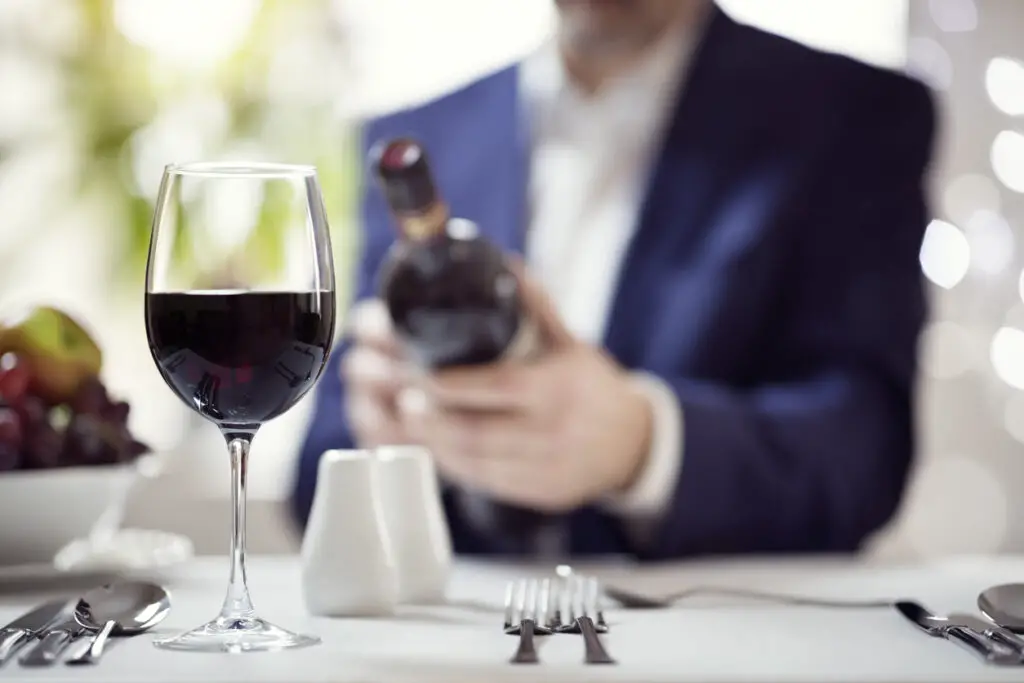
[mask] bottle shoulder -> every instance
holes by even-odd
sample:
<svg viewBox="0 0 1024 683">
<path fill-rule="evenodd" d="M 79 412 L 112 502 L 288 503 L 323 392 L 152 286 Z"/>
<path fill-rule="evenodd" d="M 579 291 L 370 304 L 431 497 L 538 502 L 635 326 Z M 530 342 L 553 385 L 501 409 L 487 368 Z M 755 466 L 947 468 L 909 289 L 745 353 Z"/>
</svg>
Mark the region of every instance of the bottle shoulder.
<svg viewBox="0 0 1024 683">
<path fill-rule="evenodd" d="M 502 250 L 482 234 L 474 223 L 463 219 L 451 219 L 448 223 L 444 232 L 424 239 L 414 240 L 400 238 L 395 240 L 389 248 L 384 261 L 386 270 L 392 270 L 400 264 L 406 264 L 410 267 L 432 271 L 441 266 L 456 268 L 465 267 L 472 263 L 475 267 L 487 266 L 489 270 L 496 271 L 509 270 Z"/>
</svg>

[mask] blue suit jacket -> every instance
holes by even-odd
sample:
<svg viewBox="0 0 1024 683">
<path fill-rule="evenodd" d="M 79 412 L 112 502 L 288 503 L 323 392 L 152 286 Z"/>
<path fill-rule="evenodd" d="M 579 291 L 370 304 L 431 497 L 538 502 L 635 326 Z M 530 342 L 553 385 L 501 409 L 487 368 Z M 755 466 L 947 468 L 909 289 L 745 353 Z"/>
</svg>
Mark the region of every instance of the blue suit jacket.
<svg viewBox="0 0 1024 683">
<path fill-rule="evenodd" d="M 641 559 L 662 559 L 713 553 L 851 551 L 892 516 L 902 496 L 913 452 L 913 390 L 918 336 L 927 312 L 918 254 L 928 215 L 922 186 L 933 140 L 934 108 L 927 88 L 903 76 L 812 49 L 735 22 L 717 10 L 697 51 L 649 183 L 613 301 L 604 345 L 621 366 L 655 373 L 675 389 L 685 417 L 683 463 L 672 501 L 652 544 L 633 546 L 619 519 L 593 506 L 566 516 L 573 554 L 629 553 Z M 363 151 L 380 138 L 409 133 L 423 141 L 431 154 L 440 188 L 457 214 L 477 221 L 489 238 L 512 252 L 522 249 L 528 156 L 526 122 L 519 105 L 517 67 L 510 67 L 432 102 L 367 123 Z M 295 518 L 304 523 L 310 507 L 319 455 L 326 449 L 354 446 L 343 415 L 344 389 L 337 375 L 344 341 L 319 386 L 315 415 L 301 455 L 293 500 Z M 362 208 L 364 251 L 358 275 L 357 299 L 374 296 L 376 269 L 395 235 L 379 191 L 367 182 Z M 448 492 L 444 496 L 456 550 L 463 553 L 499 554 L 502 544 L 464 519 Z"/>
</svg>

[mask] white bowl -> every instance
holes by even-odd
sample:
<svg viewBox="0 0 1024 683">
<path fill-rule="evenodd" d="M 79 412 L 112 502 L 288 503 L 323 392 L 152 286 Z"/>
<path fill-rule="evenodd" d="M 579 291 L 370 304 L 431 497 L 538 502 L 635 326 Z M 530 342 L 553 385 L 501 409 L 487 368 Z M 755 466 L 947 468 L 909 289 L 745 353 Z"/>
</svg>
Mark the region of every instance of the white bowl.
<svg viewBox="0 0 1024 683">
<path fill-rule="evenodd" d="M 7 472 L 0 472 L 0 566 L 51 562 L 58 551 L 71 541 L 88 535 L 101 516 L 112 506 L 121 504 L 125 488 L 135 474 L 134 465 L 110 465 Z"/>
</svg>

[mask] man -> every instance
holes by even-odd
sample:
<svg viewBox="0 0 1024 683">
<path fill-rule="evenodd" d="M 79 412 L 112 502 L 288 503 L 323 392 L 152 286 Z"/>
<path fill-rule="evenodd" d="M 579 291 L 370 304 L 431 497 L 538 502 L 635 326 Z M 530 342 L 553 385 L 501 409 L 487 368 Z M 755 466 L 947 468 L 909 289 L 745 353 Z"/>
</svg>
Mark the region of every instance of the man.
<svg viewBox="0 0 1024 683">
<path fill-rule="evenodd" d="M 326 373 L 299 468 L 293 507 L 300 522 L 309 513 L 318 456 L 326 449 L 403 442 L 423 443 L 435 454 L 457 552 L 485 554 L 535 552 L 512 545 L 462 499 L 465 492 L 554 515 L 561 531 L 559 551 L 573 555 L 621 553 L 652 560 L 716 553 L 854 551 L 895 513 L 912 459 L 916 342 L 927 311 L 917 257 L 928 215 L 922 187 L 933 138 L 933 106 L 928 90 L 913 80 L 738 24 L 706 0 L 555 0 L 561 17 L 556 42 L 526 60 L 427 104 L 368 122 L 364 151 L 381 138 L 410 134 L 424 143 L 452 212 L 478 222 L 489 239 L 525 259 L 523 281 L 531 312 L 542 324 L 553 350 L 538 361 L 449 370 L 420 381 L 407 371 L 375 295 L 375 272 L 395 233 L 377 188 L 368 181 L 363 207 L 365 243 L 351 332 Z M 514 409 L 472 410 L 492 402 Z"/>
</svg>

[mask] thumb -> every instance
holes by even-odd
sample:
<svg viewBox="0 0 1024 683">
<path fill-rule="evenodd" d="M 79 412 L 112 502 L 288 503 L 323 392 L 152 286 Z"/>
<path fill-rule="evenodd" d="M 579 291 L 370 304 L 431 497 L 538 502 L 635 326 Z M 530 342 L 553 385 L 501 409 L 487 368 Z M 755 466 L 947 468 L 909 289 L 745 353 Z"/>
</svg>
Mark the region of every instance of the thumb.
<svg viewBox="0 0 1024 683">
<path fill-rule="evenodd" d="M 509 265 L 518 282 L 525 312 L 538 327 L 538 331 L 547 346 L 551 348 L 560 348 L 568 346 L 574 343 L 575 339 L 572 334 L 565 326 L 552 300 L 537 281 L 528 273 L 524 263 L 518 256 L 509 255 Z"/>
</svg>

